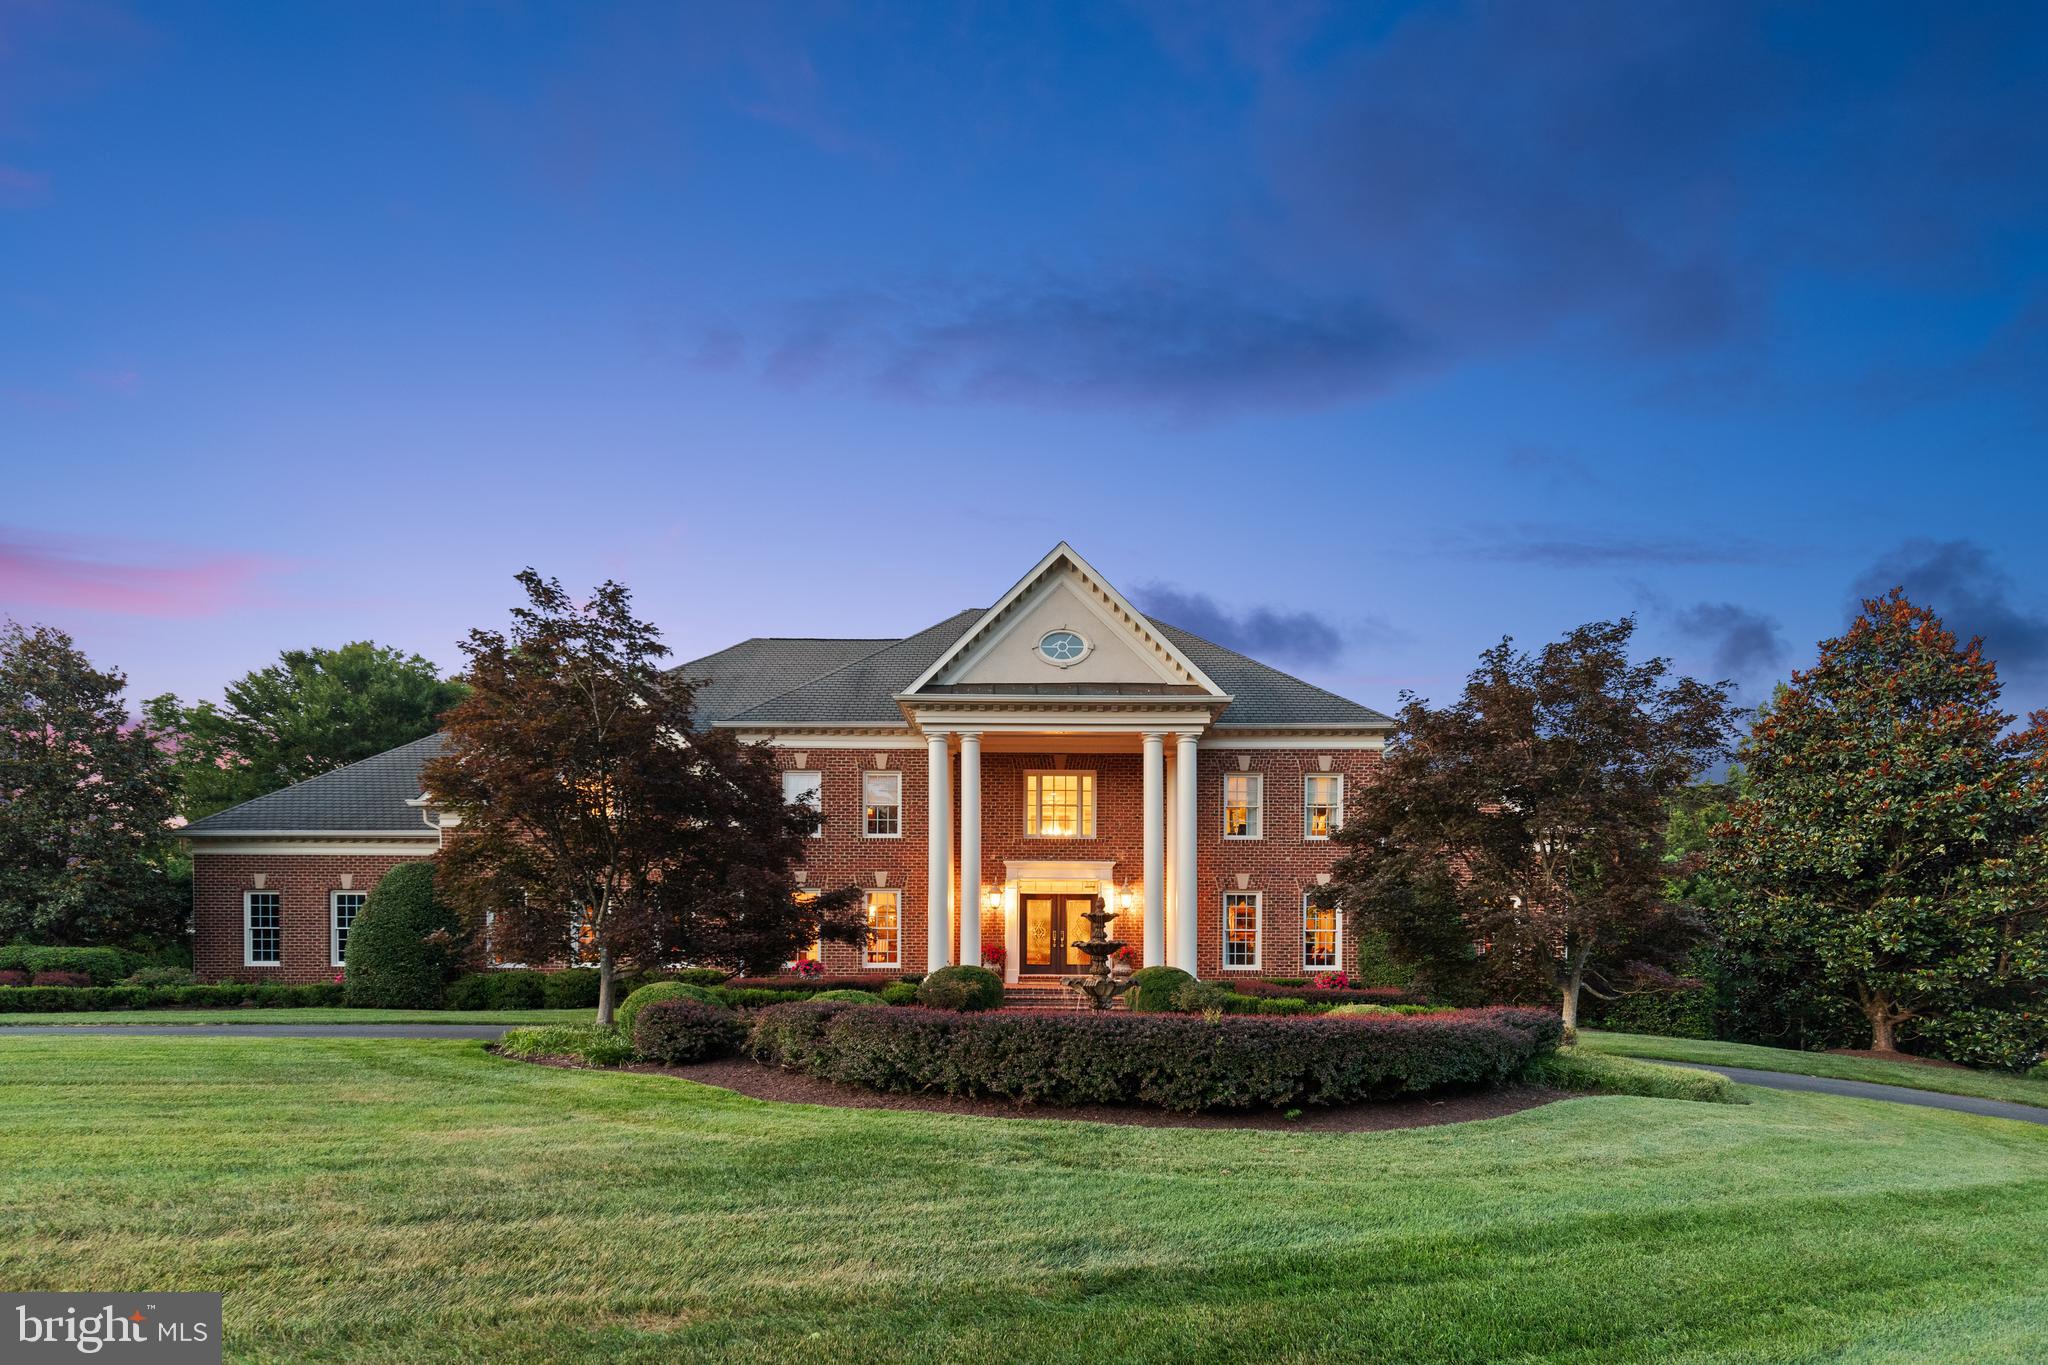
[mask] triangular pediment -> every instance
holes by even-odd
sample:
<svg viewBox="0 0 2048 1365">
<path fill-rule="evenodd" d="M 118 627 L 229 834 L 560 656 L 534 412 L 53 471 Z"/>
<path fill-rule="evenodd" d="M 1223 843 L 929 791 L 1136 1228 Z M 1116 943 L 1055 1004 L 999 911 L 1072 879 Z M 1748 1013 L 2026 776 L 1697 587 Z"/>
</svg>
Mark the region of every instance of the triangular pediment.
<svg viewBox="0 0 2048 1365">
<path fill-rule="evenodd" d="M 979 692 L 1032 691 L 1053 687 L 1076 692 L 1161 691 L 1221 697 L 1225 695 L 1192 661 L 1063 541 L 967 630 L 906 692 L 906 696 L 968 690 Z"/>
</svg>

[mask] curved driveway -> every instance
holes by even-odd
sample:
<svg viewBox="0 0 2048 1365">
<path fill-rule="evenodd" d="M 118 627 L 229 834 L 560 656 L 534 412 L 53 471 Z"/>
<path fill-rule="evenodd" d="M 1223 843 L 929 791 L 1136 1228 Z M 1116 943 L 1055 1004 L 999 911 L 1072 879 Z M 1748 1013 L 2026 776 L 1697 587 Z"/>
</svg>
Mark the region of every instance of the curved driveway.
<svg viewBox="0 0 2048 1365">
<path fill-rule="evenodd" d="M 2021 1103 L 1927 1091 L 1891 1085 L 1737 1067 L 1657 1060 L 1658 1065 L 1684 1066 L 1715 1072 L 1738 1082 L 1761 1087 L 1907 1104 L 2048 1125 L 2048 1109 Z"/>
</svg>

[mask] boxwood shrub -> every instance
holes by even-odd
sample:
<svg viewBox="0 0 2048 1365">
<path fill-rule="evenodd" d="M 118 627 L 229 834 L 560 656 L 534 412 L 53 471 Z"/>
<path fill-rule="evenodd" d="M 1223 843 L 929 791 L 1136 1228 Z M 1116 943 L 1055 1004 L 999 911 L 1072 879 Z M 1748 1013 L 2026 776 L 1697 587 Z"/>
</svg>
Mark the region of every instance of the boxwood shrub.
<svg viewBox="0 0 2048 1365">
<path fill-rule="evenodd" d="M 1165 1012 L 1181 1008 L 1178 1002 L 1181 991 L 1195 982 L 1195 978 L 1184 970 L 1168 966 L 1151 966 L 1133 973 L 1130 988 L 1124 996 L 1131 1010 L 1139 1012 Z"/>
<path fill-rule="evenodd" d="M 342 986 L 324 982 L 299 985 L 232 983 L 157 987 L 135 986 L 83 987 L 23 987 L 0 990 L 0 1013 L 81 1012 L 167 1008 L 300 1007 L 334 1007 L 344 1004 Z"/>
<path fill-rule="evenodd" d="M 747 1028 L 734 1014 L 717 1006 L 690 999 L 667 999 L 651 1002 L 637 1013 L 632 1034 L 635 1053 L 644 1060 L 670 1065 L 683 1064 L 730 1055 L 745 1037 Z M 863 1010 L 854 1005 L 853 1012 L 884 1014 L 886 1010 Z"/>
<path fill-rule="evenodd" d="M 1332 1005 L 1352 1003 L 1397 1004 L 1425 1004 L 1427 1000 L 1408 988 L 1393 986 L 1330 988 L 1317 988 L 1311 985 L 1283 985 L 1267 980 L 1248 979 L 1230 982 L 1232 989 L 1240 994 L 1264 998 L 1296 998 L 1312 1005 Z"/>
<path fill-rule="evenodd" d="M 400 864 L 385 873 L 371 892 L 347 934 L 345 984 L 347 1004 L 360 1007 L 431 1009 L 443 1007 L 454 956 L 451 951 L 461 935 L 461 924 L 435 892 L 435 867 L 430 861 Z"/>
<path fill-rule="evenodd" d="M 839 989 L 857 989 L 878 993 L 888 985 L 904 978 L 896 974 L 875 974 L 807 979 L 791 973 L 766 976 L 738 977 L 706 984 L 721 985 L 724 989 L 740 991 L 759 990 L 771 991 L 795 997 L 808 998 L 826 990 Z M 913 984 L 920 978 L 910 977 Z"/>
<path fill-rule="evenodd" d="M 816 1002 L 861 1005 L 872 1005 L 879 1006 L 887 1003 L 880 994 L 854 989 L 835 989 L 822 992 L 812 998 Z"/>
<path fill-rule="evenodd" d="M 999 1009 L 1003 1003 L 1004 989 L 1002 978 L 989 968 L 971 965 L 957 965 L 942 968 L 927 975 L 917 989 L 916 1002 L 933 1009 L 976 1012 Z"/>
<path fill-rule="evenodd" d="M 642 986 L 628 994 L 614 1011 L 614 1024 L 629 1038 L 633 1037 L 634 1022 L 639 1011 L 650 1005 L 664 1000 L 689 999 L 701 1003 L 716 1005 L 720 1003 L 711 988 L 679 981 L 661 981 Z"/>
<path fill-rule="evenodd" d="M 1182 1015 L 986 1013 L 850 1008 L 829 1003 L 803 1002 L 771 1007 L 757 1014 L 746 1046 L 756 1059 L 834 1081 L 899 1093 L 927 1091 L 1048 1104 L 1143 1103 L 1181 1111 L 1340 1104 L 1448 1087 L 1500 1084 L 1558 1046 L 1562 1028 L 1555 1012 L 1505 1007 L 1405 1017 L 1351 1019 L 1234 1017 L 1213 1022 Z"/>
<path fill-rule="evenodd" d="M 910 983 L 898 981 L 883 987 L 878 996 L 885 1004 L 893 1006 L 911 1005 L 916 1003 L 918 987 Z"/>
</svg>

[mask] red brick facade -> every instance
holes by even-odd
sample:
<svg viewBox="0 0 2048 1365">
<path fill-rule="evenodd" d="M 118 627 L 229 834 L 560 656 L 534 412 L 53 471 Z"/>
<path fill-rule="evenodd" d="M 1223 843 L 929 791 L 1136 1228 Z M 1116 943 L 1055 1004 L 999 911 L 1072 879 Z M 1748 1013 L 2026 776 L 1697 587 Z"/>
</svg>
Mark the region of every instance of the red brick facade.
<svg viewBox="0 0 2048 1365">
<path fill-rule="evenodd" d="M 1297 750 L 1204 748 L 1199 752 L 1197 809 L 1198 963 L 1203 978 L 1236 976 L 1222 966 L 1224 893 L 1257 892 L 1261 898 L 1256 975 L 1302 976 L 1303 897 L 1336 860 L 1336 845 L 1304 838 L 1303 778 L 1325 770 L 1344 775 L 1349 799 L 1379 763 L 1376 750 L 1307 748 Z M 928 810 L 925 749 L 807 747 L 792 739 L 781 750 L 784 767 L 820 772 L 824 823 L 804 871 L 804 884 L 825 890 L 850 885 L 898 893 L 900 955 L 895 965 L 869 965 L 859 945 L 826 944 L 823 958 L 830 973 L 926 970 Z M 1029 861 L 1109 862 L 1118 887 L 1133 891 L 1133 907 L 1114 927 L 1120 938 L 1142 946 L 1143 800 L 1141 756 L 1133 753 L 985 753 L 982 774 L 983 891 L 1005 889 L 1007 863 Z M 353 889 L 367 892 L 387 869 L 409 858 L 401 853 L 213 853 L 200 849 L 194 859 L 196 966 L 203 980 L 302 982 L 332 979 L 330 898 L 350 877 Z M 1027 837 L 1024 778 L 1030 770 L 1063 770 L 1095 774 L 1095 835 L 1087 840 Z M 244 960 L 245 893 L 261 889 L 280 893 L 283 962 L 277 966 L 250 966 Z M 1253 840 L 1223 836 L 1223 778 L 1241 770 L 1262 775 L 1261 835 Z M 862 778 L 878 769 L 902 773 L 900 835 L 875 838 L 864 833 Z M 1006 910 L 991 910 L 979 907 L 984 947 L 1006 945 Z M 959 849 L 959 766 L 955 755 L 952 776 L 954 849 Z M 1343 966 L 1354 966 L 1353 943 L 1341 944 Z"/>
</svg>

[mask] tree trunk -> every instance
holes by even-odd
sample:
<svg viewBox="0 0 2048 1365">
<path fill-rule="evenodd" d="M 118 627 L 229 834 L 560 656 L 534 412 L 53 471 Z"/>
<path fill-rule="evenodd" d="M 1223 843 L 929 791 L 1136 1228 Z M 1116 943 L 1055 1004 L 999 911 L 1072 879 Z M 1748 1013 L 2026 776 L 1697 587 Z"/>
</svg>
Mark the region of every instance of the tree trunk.
<svg viewBox="0 0 2048 1365">
<path fill-rule="evenodd" d="M 1575 969 L 1567 977 L 1561 989 L 1562 1001 L 1561 1011 L 1564 1033 L 1564 1041 L 1569 1044 L 1575 1041 L 1582 979 L 1582 974 Z"/>
<path fill-rule="evenodd" d="M 1872 1032 L 1872 1050 L 1889 1052 L 1896 1051 L 1895 1024 L 1888 1001 L 1880 996 L 1872 1000 L 1866 1009 Z"/>
<path fill-rule="evenodd" d="M 614 995 L 614 975 L 612 958 L 608 948 L 600 947 L 598 966 L 600 982 L 596 1021 L 599 1027 L 608 1027 L 613 1023 Z"/>
</svg>

